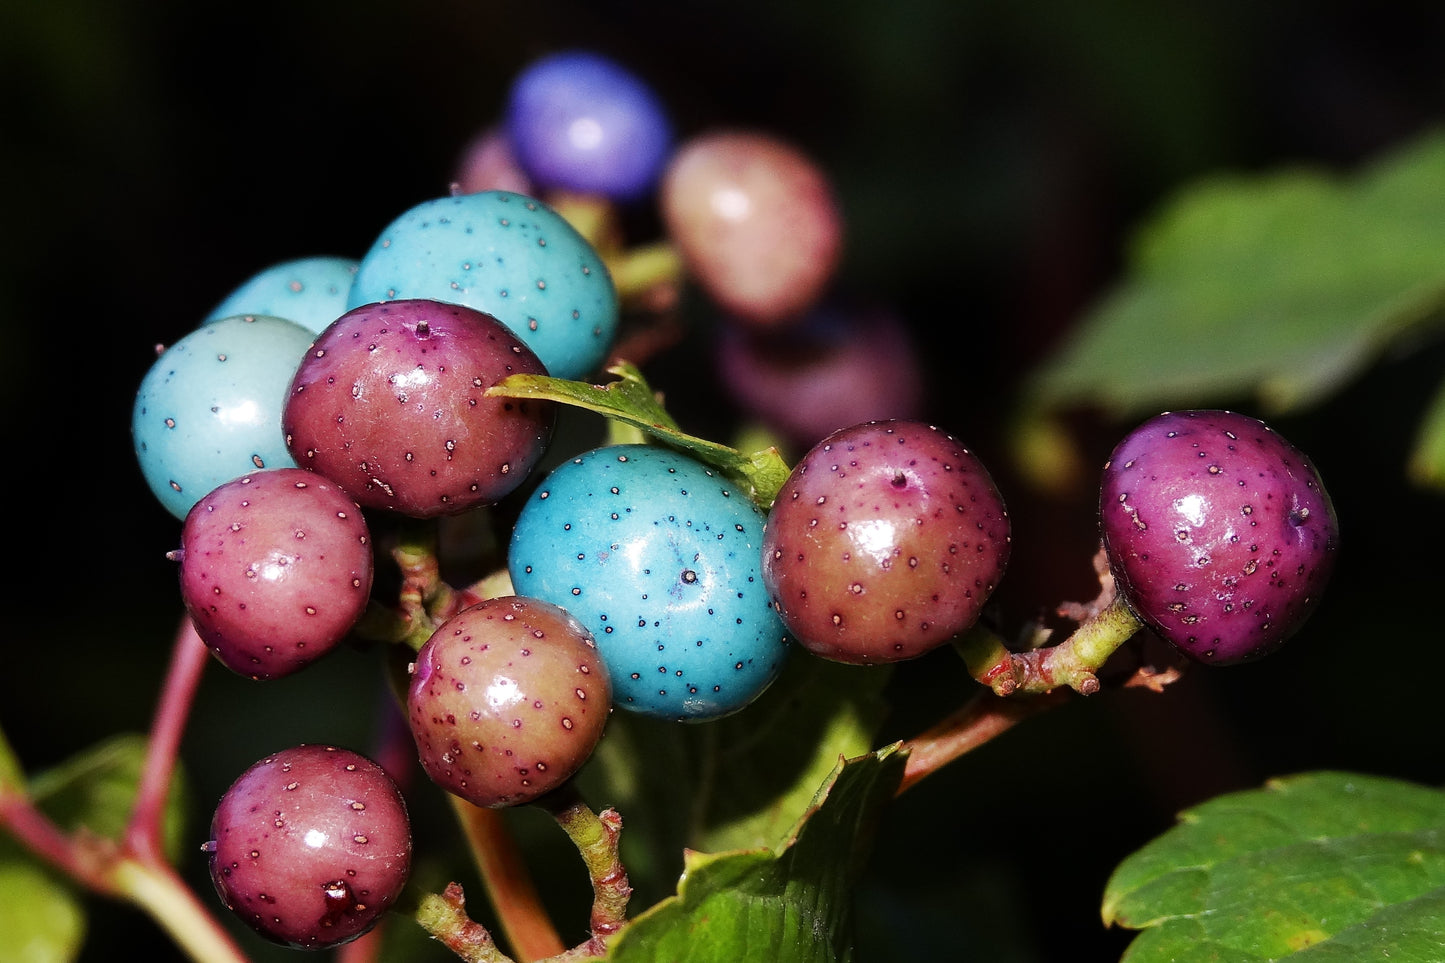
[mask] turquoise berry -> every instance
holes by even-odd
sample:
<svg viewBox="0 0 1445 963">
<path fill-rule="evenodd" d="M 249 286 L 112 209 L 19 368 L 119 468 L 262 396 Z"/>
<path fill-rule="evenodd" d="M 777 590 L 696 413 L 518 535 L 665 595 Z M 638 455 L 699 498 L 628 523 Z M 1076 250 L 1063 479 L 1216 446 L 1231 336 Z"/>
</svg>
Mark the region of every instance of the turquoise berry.
<svg viewBox="0 0 1445 963">
<path fill-rule="evenodd" d="M 259 271 L 234 289 L 204 319 L 205 323 L 240 314 L 258 314 L 285 318 L 300 324 L 314 333 L 319 333 L 347 310 L 347 300 L 358 262 L 354 259 L 334 256 L 317 256 L 284 261 Z"/>
<path fill-rule="evenodd" d="M 293 376 L 314 336 L 296 322 L 268 316 L 232 316 L 199 327 L 161 353 L 143 379 L 135 398 L 132 420 L 132 438 L 142 472 L 151 490 L 176 519 L 183 519 L 193 504 L 224 482 L 260 468 L 296 467 L 281 429 L 281 415 Z"/>
<path fill-rule="evenodd" d="M 604 362 L 618 326 L 618 301 L 613 281 L 600 255 L 564 218 L 540 201 L 505 190 L 440 197 L 414 206 L 386 227 L 360 262 L 348 299 L 348 307 L 399 299 L 427 299 L 460 304 L 491 314 L 509 327 L 536 354 L 553 377 L 575 379 L 593 372 Z"/>
<path fill-rule="evenodd" d="M 748 705 L 773 682 L 791 645 L 762 580 L 762 539 L 765 516 L 746 495 L 712 469 L 677 451 L 648 445 L 622 445 L 597 448 L 557 467 L 532 493 L 519 514 L 511 540 L 508 566 L 516 591 L 564 606 L 593 633 L 613 684 L 616 706 L 650 716 L 683 721 L 704 721 L 728 715 Z"/>
</svg>

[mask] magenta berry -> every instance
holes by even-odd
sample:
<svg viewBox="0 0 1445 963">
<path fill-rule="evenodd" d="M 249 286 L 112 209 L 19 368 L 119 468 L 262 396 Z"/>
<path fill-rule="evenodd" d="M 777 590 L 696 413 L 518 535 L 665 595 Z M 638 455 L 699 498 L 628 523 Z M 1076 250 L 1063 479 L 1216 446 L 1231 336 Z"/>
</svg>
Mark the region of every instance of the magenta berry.
<svg viewBox="0 0 1445 963">
<path fill-rule="evenodd" d="M 413 517 L 451 515 L 501 499 L 523 481 L 550 441 L 554 412 L 550 403 L 486 395 L 486 390 L 513 373 L 547 374 L 538 357 L 497 318 L 465 306 L 424 300 L 399 300 L 364 305 L 346 313 L 321 333 L 296 372 L 282 420 L 288 446 L 298 464 L 332 479 L 365 507 L 388 509 Z"/>
<path fill-rule="evenodd" d="M 1143 423 L 1118 444 L 1104 469 L 1100 498 L 1101 530 L 1106 551 L 1120 594 L 1144 623 L 1190 657 L 1205 663 L 1230 664 L 1256 659 L 1276 649 L 1301 626 L 1316 605 L 1331 573 L 1339 542 L 1338 521 L 1329 497 L 1311 460 L 1262 422 L 1235 412 L 1204 410 L 1163 413 Z"/>
<path fill-rule="evenodd" d="M 221 662 L 234 671 L 260 680 L 285 676 L 308 665 L 329 652 L 347 635 L 366 609 L 373 578 L 373 554 L 368 528 L 359 507 L 332 482 L 301 468 L 284 468 L 253 472 L 219 486 L 199 500 L 185 517 L 179 553 L 181 595 L 198 633 Z"/>
<path fill-rule="evenodd" d="M 370 930 L 399 895 L 410 873 L 412 837 L 405 801 L 394 782 L 378 764 L 352 751 L 324 745 L 302 745 L 265 757 L 246 770 L 227 790 L 214 813 L 210 840 L 205 846 L 216 891 L 227 908 L 266 939 L 299 948 L 322 949 L 351 941 Z"/>
<path fill-rule="evenodd" d="M 1010 550 L 1010 524 L 1001 495 L 981 462 L 953 436 L 922 422 L 899 420 L 861 424 L 832 433 L 805 455 L 781 490 L 769 516 L 764 539 L 764 579 L 778 612 L 797 641 L 821 657 L 848 663 L 886 663 L 918 657 L 975 624 L 1004 571 Z"/>
<path fill-rule="evenodd" d="M 600 739 L 610 712 L 611 692 L 608 675 L 590 633 L 562 608 L 536 598 L 505 597 L 488 599 L 453 616 L 436 630 L 417 656 L 406 698 L 410 724 L 423 768 L 437 785 L 475 805 L 494 808 L 526 803 L 563 784 L 588 759 Z"/>
</svg>

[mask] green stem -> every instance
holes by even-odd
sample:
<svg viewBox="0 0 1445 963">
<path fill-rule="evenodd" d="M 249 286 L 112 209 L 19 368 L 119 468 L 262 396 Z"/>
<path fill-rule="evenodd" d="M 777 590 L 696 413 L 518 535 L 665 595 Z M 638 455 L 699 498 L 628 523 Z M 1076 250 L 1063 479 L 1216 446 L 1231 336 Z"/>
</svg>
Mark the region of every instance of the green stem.
<svg viewBox="0 0 1445 963">
<path fill-rule="evenodd" d="M 578 959 L 604 955 L 611 939 L 626 926 L 628 905 L 632 891 L 627 873 L 620 857 L 619 846 L 622 821 L 616 810 L 608 809 L 599 814 L 593 812 L 569 783 L 536 803 L 549 811 L 580 852 L 591 881 L 594 897 L 590 921 L 591 938 L 565 955 L 564 959 Z"/>
<path fill-rule="evenodd" d="M 168 865 L 123 859 L 113 868 L 111 878 L 116 891 L 147 912 L 196 963 L 247 963 L 247 958 L 227 933 Z"/>
<path fill-rule="evenodd" d="M 1000 696 L 1048 692 L 1063 685 L 1089 696 L 1100 689 L 1097 673 L 1112 654 L 1142 628 L 1142 624 L 1121 598 L 1114 595 L 1090 613 L 1068 638 L 1059 643 L 1017 653 L 1009 650 L 997 636 L 985 629 L 977 628 L 962 637 L 954 644 L 974 678 Z"/>
<path fill-rule="evenodd" d="M 464 894 L 461 885 L 453 882 L 448 885 L 444 894 L 428 894 L 421 901 L 414 918 L 425 930 L 459 957 L 469 963 L 515 963 L 512 959 L 501 952 L 486 929 L 466 915 Z"/>
</svg>

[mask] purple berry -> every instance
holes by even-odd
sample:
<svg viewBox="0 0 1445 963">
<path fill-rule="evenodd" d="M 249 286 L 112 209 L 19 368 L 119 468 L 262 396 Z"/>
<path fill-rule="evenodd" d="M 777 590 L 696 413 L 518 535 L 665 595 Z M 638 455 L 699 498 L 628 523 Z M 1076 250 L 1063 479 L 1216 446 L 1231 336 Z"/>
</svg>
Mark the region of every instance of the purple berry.
<svg viewBox="0 0 1445 963">
<path fill-rule="evenodd" d="M 506 129 L 521 165 L 540 186 L 599 194 L 619 200 L 632 200 L 652 190 L 673 144 L 671 126 L 661 100 L 643 80 L 611 59 L 590 51 L 567 51 L 546 56 L 528 66 L 514 79 L 507 106 Z"/>
<path fill-rule="evenodd" d="M 1145 422 L 1119 442 L 1104 469 L 1100 500 L 1102 538 L 1119 592 L 1143 622 L 1190 657 L 1207 664 L 1233 664 L 1258 658 L 1274 650 L 1299 628 L 1316 605 L 1331 572 L 1338 547 L 1338 522 L 1330 499 L 1311 460 L 1262 422 L 1234 412 L 1205 410 L 1164 413 Z"/>
<path fill-rule="evenodd" d="M 590 632 L 562 608 L 536 598 L 494 597 L 462 611 L 441 625 L 418 653 L 406 698 L 410 724 L 423 767 L 433 781 L 453 794 L 481 807 L 503 807 L 527 803 L 563 784 L 589 758 L 602 735 L 612 705 L 609 679 Z"/>
<path fill-rule="evenodd" d="M 265 938 L 297 948 L 322 949 L 350 941 L 370 930 L 393 904 L 409 877 L 413 841 L 405 802 L 395 783 L 379 765 L 353 751 L 322 745 L 302 745 L 266 757 L 247 769 L 224 794 L 213 816 L 210 841 L 205 845 L 215 889 L 226 907 Z"/>
<path fill-rule="evenodd" d="M 764 539 L 764 580 L 778 612 L 797 641 L 821 657 L 845 663 L 885 663 L 919 657 L 974 624 L 1003 573 L 1010 551 L 1010 522 L 1000 493 L 979 459 L 948 433 L 915 420 L 871 422 L 834 432 L 805 455 L 779 493 L 770 514 Z"/>
<path fill-rule="evenodd" d="M 373 579 L 373 554 L 367 525 L 358 506 L 332 482 L 301 468 L 286 468 L 254 472 L 219 486 L 195 504 L 184 521 L 179 554 L 181 594 L 198 633 L 221 662 L 234 671 L 260 680 L 284 676 L 308 665 L 332 650 L 359 620 L 366 607 Z"/>
<path fill-rule="evenodd" d="M 346 313 L 323 332 L 299 365 L 282 418 L 286 442 L 297 463 L 334 481 L 363 506 L 392 510 L 415 518 L 451 515 L 502 499 L 525 479 L 550 442 L 554 411 L 551 403 L 486 396 L 486 390 L 512 373 L 547 374 L 538 357 L 497 318 L 460 305 L 423 300 L 398 300 L 364 305 Z"/>
</svg>

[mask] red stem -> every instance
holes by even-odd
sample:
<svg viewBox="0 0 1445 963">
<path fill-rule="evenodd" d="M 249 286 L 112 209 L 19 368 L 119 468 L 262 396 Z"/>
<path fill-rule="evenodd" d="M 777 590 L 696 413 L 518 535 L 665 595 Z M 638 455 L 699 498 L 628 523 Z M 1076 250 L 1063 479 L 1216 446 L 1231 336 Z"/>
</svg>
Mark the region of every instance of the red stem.
<svg viewBox="0 0 1445 963">
<path fill-rule="evenodd" d="M 210 652 L 197 633 L 189 616 L 184 616 L 178 628 L 169 667 L 153 720 L 146 754 L 133 807 L 122 841 L 125 849 L 141 861 L 153 865 L 166 864 L 162 842 L 163 814 L 173 778 L 180 745 L 203 673 L 210 660 Z"/>
<path fill-rule="evenodd" d="M 1057 705 L 1072 694 L 1072 690 L 1064 688 L 1037 695 L 1002 697 L 990 692 L 981 693 L 929 729 L 903 744 L 908 755 L 903 778 L 896 793 L 900 794 L 927 776 L 1011 728 L 1017 723 Z"/>
</svg>

